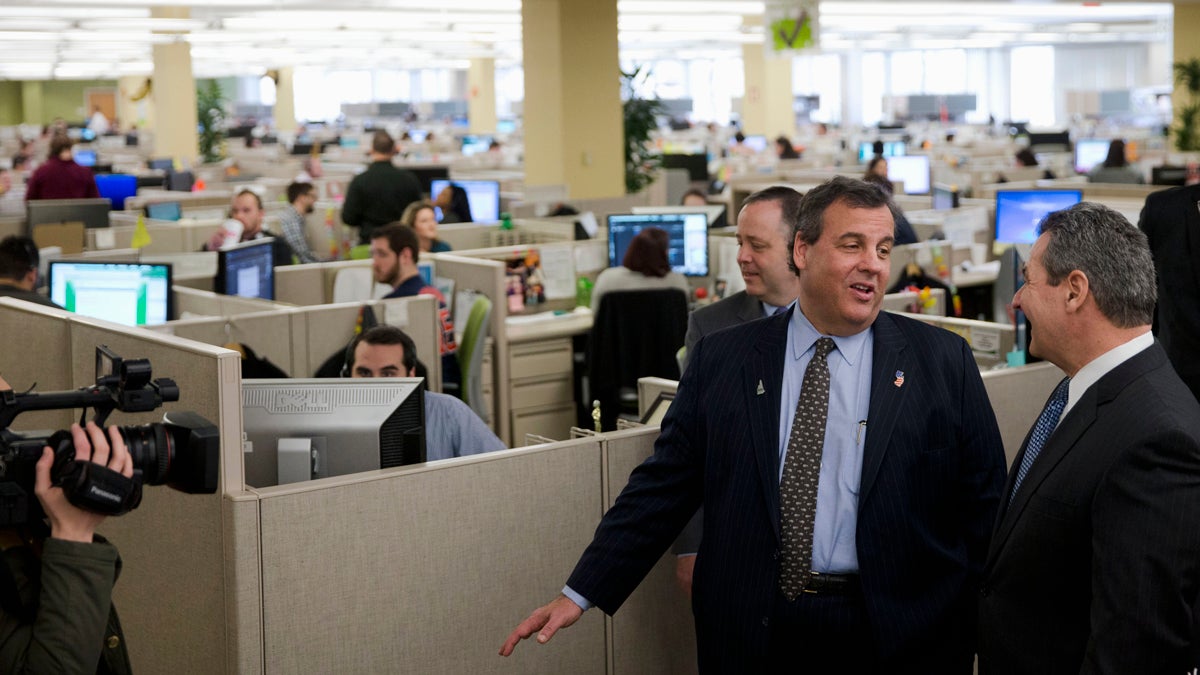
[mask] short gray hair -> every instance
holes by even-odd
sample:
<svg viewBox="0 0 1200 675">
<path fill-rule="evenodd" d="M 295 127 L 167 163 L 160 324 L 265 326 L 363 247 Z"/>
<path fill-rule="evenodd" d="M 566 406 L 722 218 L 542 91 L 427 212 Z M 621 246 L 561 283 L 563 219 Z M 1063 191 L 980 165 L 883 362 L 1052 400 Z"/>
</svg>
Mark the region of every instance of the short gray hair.
<svg viewBox="0 0 1200 675">
<path fill-rule="evenodd" d="M 1117 211 L 1098 203 L 1082 202 L 1070 207 L 1047 215 L 1039 225 L 1039 234 L 1050 234 L 1041 260 L 1051 286 L 1058 286 L 1074 269 L 1086 274 L 1090 290 L 1102 314 L 1118 328 L 1129 328 L 1151 324 L 1155 310 L 1156 296 L 1155 268 L 1146 236 Z"/>
<path fill-rule="evenodd" d="M 789 249 L 793 246 L 795 232 L 798 220 L 803 194 L 791 187 L 776 185 L 756 191 L 744 199 L 741 205 L 739 213 L 744 212 L 745 208 L 756 203 L 778 203 L 781 211 L 781 220 L 780 231 Z"/>
<path fill-rule="evenodd" d="M 860 180 L 839 175 L 807 192 L 802 200 L 793 235 L 793 246 L 797 238 L 809 244 L 815 243 L 819 238 L 823 230 L 823 220 L 826 210 L 837 202 L 844 202 L 848 207 L 872 209 L 887 206 L 892 215 L 894 223 L 897 218 L 898 210 L 890 196 L 873 184 Z M 792 254 L 789 258 L 789 266 L 795 273 L 800 274 Z"/>
</svg>

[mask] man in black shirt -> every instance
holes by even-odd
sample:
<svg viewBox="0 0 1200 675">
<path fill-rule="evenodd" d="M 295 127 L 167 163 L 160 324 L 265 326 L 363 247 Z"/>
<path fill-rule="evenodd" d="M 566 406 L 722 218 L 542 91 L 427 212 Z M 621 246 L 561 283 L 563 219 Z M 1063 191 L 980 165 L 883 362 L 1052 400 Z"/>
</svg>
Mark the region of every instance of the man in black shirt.
<svg viewBox="0 0 1200 675">
<path fill-rule="evenodd" d="M 0 297 L 11 297 L 61 309 L 58 305 L 35 291 L 37 283 L 39 256 L 37 248 L 31 238 L 12 235 L 0 240 Z"/>
<path fill-rule="evenodd" d="M 406 207 L 422 198 L 421 184 L 415 174 L 391 164 L 395 151 L 395 142 L 387 132 L 381 130 L 375 132 L 372 142 L 371 163 L 365 171 L 354 178 L 347 189 L 341 217 L 348 226 L 359 228 L 359 240 L 361 244 L 370 244 L 371 233 L 375 228 L 400 220 Z"/>
</svg>

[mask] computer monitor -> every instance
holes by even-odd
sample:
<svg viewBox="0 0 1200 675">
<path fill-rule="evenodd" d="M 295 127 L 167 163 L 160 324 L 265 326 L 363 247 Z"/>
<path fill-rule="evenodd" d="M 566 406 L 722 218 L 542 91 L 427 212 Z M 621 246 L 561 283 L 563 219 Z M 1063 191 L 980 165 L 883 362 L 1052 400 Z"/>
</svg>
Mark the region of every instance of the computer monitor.
<svg viewBox="0 0 1200 675">
<path fill-rule="evenodd" d="M 748 135 L 744 137 L 742 145 L 747 148 L 752 150 L 756 153 L 761 153 L 766 151 L 769 146 L 769 141 L 765 135 Z M 731 146 L 736 145 L 736 139 L 731 138 L 729 142 Z"/>
<path fill-rule="evenodd" d="M 925 155 L 912 155 L 910 156 L 895 156 L 887 159 L 888 169 L 888 179 L 892 181 L 903 181 L 905 194 L 928 194 L 930 190 L 930 164 L 929 157 Z"/>
<path fill-rule="evenodd" d="M 174 166 L 172 158 L 156 158 L 154 159 L 148 159 L 147 164 L 148 168 L 154 170 L 168 171 L 173 170 Z"/>
<path fill-rule="evenodd" d="M 883 156 L 887 158 L 903 156 L 906 154 L 906 145 L 904 141 L 900 140 L 883 141 Z M 864 164 L 874 157 L 874 141 L 861 141 L 859 147 L 858 160 L 860 164 Z"/>
<path fill-rule="evenodd" d="M 441 179 L 445 180 L 449 180 L 449 166 L 426 165 L 422 166 L 410 166 L 402 165 L 401 168 L 411 171 L 418 179 L 424 192 L 433 196 L 437 196 L 432 193 L 431 185 L 433 180 Z"/>
<path fill-rule="evenodd" d="M 424 143 L 430 131 L 423 129 L 408 129 L 409 140 L 414 143 Z"/>
<path fill-rule="evenodd" d="M 1081 201 L 1082 195 L 1081 190 L 1003 190 L 996 193 L 995 220 L 995 241 L 1001 243 L 1024 244 L 1033 244 L 1037 238 L 1037 226 L 1047 214 L 1068 207 Z"/>
<path fill-rule="evenodd" d="M 111 202 L 106 198 L 96 198 L 53 200 L 31 200 L 26 203 L 26 218 L 28 227 L 32 229 L 34 225 L 52 223 L 83 222 L 85 228 L 103 228 L 109 226 L 109 213 L 111 209 Z"/>
<path fill-rule="evenodd" d="M 1107 156 L 1111 141 L 1107 139 L 1081 139 L 1075 142 L 1074 153 L 1074 163 L 1075 171 L 1080 174 L 1085 174 L 1091 171 L 1095 166 L 1104 162 Z"/>
<path fill-rule="evenodd" d="M 1187 176 L 1187 167 L 1181 166 L 1159 166 L 1151 169 L 1151 182 L 1153 185 L 1170 186 L 1182 186 L 1186 184 Z"/>
<path fill-rule="evenodd" d="M 217 293 L 270 300 L 274 300 L 274 238 L 267 237 L 220 249 L 218 253 L 218 264 L 214 287 Z"/>
<path fill-rule="evenodd" d="M 1068 130 L 1052 132 L 1028 132 L 1029 145 L 1031 149 L 1038 148 L 1042 150 L 1059 149 L 1065 150 L 1070 148 L 1070 136 Z"/>
<path fill-rule="evenodd" d="M 461 143 L 461 151 L 464 156 L 470 156 L 487 152 L 490 148 L 493 138 L 485 135 L 469 135 L 463 137 Z"/>
<path fill-rule="evenodd" d="M 621 266 L 630 241 L 643 229 L 649 227 L 657 227 L 666 231 L 669 237 L 668 258 L 673 271 L 689 276 L 708 276 L 708 217 L 702 212 L 681 212 L 672 214 L 612 214 L 607 217 L 608 233 L 609 267 Z"/>
<path fill-rule="evenodd" d="M 314 149 L 314 143 L 310 142 L 295 142 L 290 149 L 290 155 L 309 155 L 313 153 Z"/>
<path fill-rule="evenodd" d="M 100 196 L 110 200 L 112 210 L 123 210 L 127 199 L 137 195 L 137 177 L 129 174 L 102 174 L 94 177 Z"/>
<path fill-rule="evenodd" d="M 940 183 L 934 183 L 932 187 L 932 208 L 936 210 L 944 210 L 959 208 L 959 193 L 956 187 Z"/>
<path fill-rule="evenodd" d="M 500 185 L 498 181 L 484 180 L 459 180 L 437 179 L 431 181 L 430 190 L 431 197 L 436 197 L 446 187 L 451 184 L 460 186 L 466 190 L 473 222 L 496 222 L 500 220 Z"/>
<path fill-rule="evenodd" d="M 662 160 L 662 168 L 667 169 L 686 169 L 689 176 L 689 181 L 707 183 L 709 179 L 707 154 L 664 154 Z"/>
<path fill-rule="evenodd" d="M 97 162 L 97 150 L 88 148 L 77 148 L 73 150 L 74 161 L 81 166 L 88 167 L 94 166 Z"/>
<path fill-rule="evenodd" d="M 66 261 L 56 260 L 49 263 L 48 278 L 50 299 L 66 309 L 79 314 L 131 326 L 161 324 L 173 318 L 172 265 L 164 263 Z"/>
<path fill-rule="evenodd" d="M 179 171 L 169 170 L 166 174 L 165 186 L 168 191 L 179 191 L 190 192 L 194 184 L 194 174 L 190 171 Z"/>
<path fill-rule="evenodd" d="M 426 461 L 423 381 L 418 378 L 373 378 L 367 379 L 249 379 L 242 381 L 243 407 L 242 425 L 248 447 L 244 455 L 245 482 L 252 487 L 262 487 L 419 463 Z"/>
<path fill-rule="evenodd" d="M 146 217 L 153 219 L 161 220 L 178 221 L 182 219 L 182 206 L 181 202 L 175 201 L 169 202 L 157 202 L 147 204 L 145 208 Z"/>
</svg>

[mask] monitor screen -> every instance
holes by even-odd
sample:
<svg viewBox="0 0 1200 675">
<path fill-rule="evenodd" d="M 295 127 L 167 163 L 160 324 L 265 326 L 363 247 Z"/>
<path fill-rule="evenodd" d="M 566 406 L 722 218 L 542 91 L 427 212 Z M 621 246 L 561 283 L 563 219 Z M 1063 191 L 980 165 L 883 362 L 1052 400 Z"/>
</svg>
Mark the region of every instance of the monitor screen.
<svg viewBox="0 0 1200 675">
<path fill-rule="evenodd" d="M 1103 163 L 1107 156 L 1111 140 L 1105 139 L 1082 139 L 1075 142 L 1074 161 L 1075 171 L 1080 174 L 1085 174 L 1089 172 L 1096 166 Z"/>
<path fill-rule="evenodd" d="M 73 153 L 75 162 L 81 166 L 90 167 L 94 166 L 97 161 L 97 154 L 96 150 L 87 148 L 76 148 Z"/>
<path fill-rule="evenodd" d="M 49 263 L 48 279 L 51 300 L 70 311 L 87 316 L 131 326 L 162 324 L 173 317 L 171 284 L 172 280 L 172 268 L 170 264 L 154 264 L 70 261 L 56 260 Z"/>
<path fill-rule="evenodd" d="M 997 192 L 995 212 L 995 241 L 1003 243 L 1024 244 L 1033 244 L 1037 238 L 1037 226 L 1047 214 L 1070 206 L 1081 201 L 1082 193 L 1078 190 L 1012 190 Z"/>
<path fill-rule="evenodd" d="M 932 208 L 936 210 L 945 210 L 959 208 L 959 193 L 955 187 L 938 183 L 932 185 Z"/>
<path fill-rule="evenodd" d="M 904 141 L 900 140 L 883 141 L 883 156 L 888 158 L 902 156 L 906 155 L 906 146 Z M 859 163 L 865 164 L 874 157 L 874 142 L 870 141 L 861 141 L 859 147 Z"/>
<path fill-rule="evenodd" d="M 621 266 L 630 241 L 643 229 L 649 227 L 657 227 L 666 231 L 669 238 L 668 258 L 673 271 L 689 276 L 708 276 L 708 219 L 705 214 L 692 212 L 669 214 L 613 214 L 608 216 L 608 233 L 609 267 Z"/>
<path fill-rule="evenodd" d="M 892 181 L 903 181 L 905 194 L 928 194 L 930 190 L 930 168 L 929 157 L 924 155 L 914 155 L 910 156 L 897 156 L 888 158 L 888 179 Z"/>
<path fill-rule="evenodd" d="M 1160 166 L 1151 168 L 1152 185 L 1175 186 L 1182 186 L 1186 184 L 1187 176 L 1187 167 L 1181 166 Z"/>
<path fill-rule="evenodd" d="M 178 221 L 182 219 L 182 207 L 181 202 L 176 202 L 160 202 L 147 204 L 145 208 L 147 218 L 161 220 Z"/>
<path fill-rule="evenodd" d="M 707 182 L 709 178 L 707 154 L 664 154 L 662 158 L 662 168 L 667 169 L 684 169 L 688 171 L 690 182 Z"/>
<path fill-rule="evenodd" d="M 437 179 L 431 181 L 430 194 L 434 198 L 451 183 L 460 186 L 466 190 L 473 222 L 496 222 L 500 220 L 500 185 L 498 181 L 482 180 L 455 180 Z"/>
<path fill-rule="evenodd" d="M 461 145 L 461 151 L 464 156 L 470 156 L 488 151 L 493 140 L 492 136 L 472 136 L 463 137 Z"/>
<path fill-rule="evenodd" d="M 189 171 L 176 171 L 172 170 L 167 172 L 166 177 L 165 186 L 168 191 L 191 191 L 194 183 L 194 174 Z"/>
<path fill-rule="evenodd" d="M 129 174 L 101 174 L 94 177 L 100 196 L 110 200 L 112 209 L 117 210 L 123 210 L 127 199 L 136 195 L 137 189 L 137 177 Z"/>
<path fill-rule="evenodd" d="M 422 129 L 410 129 L 408 132 L 409 140 L 414 143 L 424 143 L 428 137 L 429 131 Z"/>
<path fill-rule="evenodd" d="M 157 158 L 155 159 L 151 159 L 147 161 L 148 168 L 154 170 L 168 171 L 173 170 L 174 167 L 172 158 Z"/>
<path fill-rule="evenodd" d="M 243 429 L 249 446 L 245 455 L 245 481 L 250 486 L 261 487 L 425 462 L 425 429 L 423 382 L 417 378 L 373 378 L 367 379 L 243 379 Z"/>
<path fill-rule="evenodd" d="M 743 145 L 757 153 L 766 152 L 769 146 L 768 138 L 764 135 L 750 135 L 744 137 Z"/>
<path fill-rule="evenodd" d="M 109 226 L 109 213 L 112 206 L 108 198 L 99 198 L 54 200 L 31 200 L 26 203 L 27 221 L 29 228 L 39 224 L 54 223 L 82 222 L 86 228 L 103 228 Z"/>
<path fill-rule="evenodd" d="M 270 300 L 274 300 L 274 238 L 266 237 L 219 250 L 215 289 L 217 293 Z"/>
</svg>

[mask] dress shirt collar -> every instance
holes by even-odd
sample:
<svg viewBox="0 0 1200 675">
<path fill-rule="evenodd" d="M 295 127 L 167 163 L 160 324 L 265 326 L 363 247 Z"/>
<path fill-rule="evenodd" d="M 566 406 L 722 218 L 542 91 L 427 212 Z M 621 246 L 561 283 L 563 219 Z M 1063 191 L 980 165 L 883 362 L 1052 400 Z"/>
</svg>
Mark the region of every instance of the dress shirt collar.
<svg viewBox="0 0 1200 675">
<path fill-rule="evenodd" d="M 811 349 L 818 339 L 824 336 L 818 332 L 804 314 L 797 302 L 796 309 L 792 314 L 791 323 L 789 327 L 789 337 L 791 342 L 793 358 L 800 359 L 807 351 Z M 861 358 L 864 346 L 870 341 L 873 328 L 869 328 L 859 333 L 849 336 L 827 336 L 832 338 L 837 348 L 836 352 L 852 367 Z"/>
<path fill-rule="evenodd" d="M 795 299 L 787 305 L 781 307 L 772 305 L 764 301 L 759 300 L 762 307 L 763 317 L 768 317 L 772 316 L 780 309 L 789 307 L 795 304 Z"/>
<path fill-rule="evenodd" d="M 1070 411 L 1088 389 L 1105 375 L 1122 363 L 1148 348 L 1153 344 L 1154 340 L 1151 330 L 1146 332 L 1112 349 L 1093 360 L 1081 368 L 1071 380 L 1069 386 L 1068 400 L 1062 414 L 1063 418 Z"/>
</svg>

